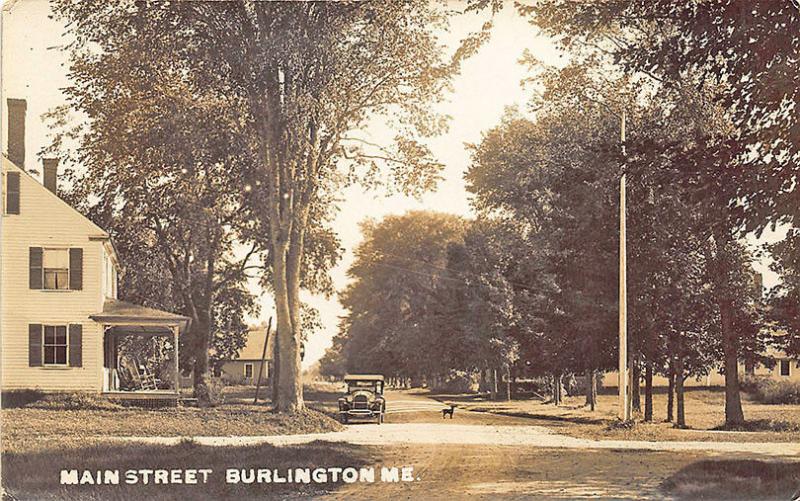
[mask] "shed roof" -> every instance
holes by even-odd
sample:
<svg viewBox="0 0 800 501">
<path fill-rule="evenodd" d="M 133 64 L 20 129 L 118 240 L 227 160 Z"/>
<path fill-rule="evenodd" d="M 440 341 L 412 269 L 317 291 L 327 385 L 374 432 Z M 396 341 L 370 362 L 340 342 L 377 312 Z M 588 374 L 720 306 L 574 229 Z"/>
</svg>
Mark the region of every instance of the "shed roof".
<svg viewBox="0 0 800 501">
<path fill-rule="evenodd" d="M 188 317 L 153 308 L 146 307 L 125 301 L 114 299 L 108 299 L 104 301 L 103 310 L 90 316 L 93 320 L 100 321 L 123 322 L 136 322 L 141 321 L 145 322 L 183 324 L 187 326 L 190 320 Z"/>
</svg>

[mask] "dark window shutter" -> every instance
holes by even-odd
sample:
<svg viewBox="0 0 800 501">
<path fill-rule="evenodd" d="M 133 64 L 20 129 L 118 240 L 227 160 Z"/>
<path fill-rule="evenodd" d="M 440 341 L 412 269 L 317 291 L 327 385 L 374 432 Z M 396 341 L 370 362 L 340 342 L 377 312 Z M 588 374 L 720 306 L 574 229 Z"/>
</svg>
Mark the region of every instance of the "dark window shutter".
<svg viewBox="0 0 800 501">
<path fill-rule="evenodd" d="M 29 367 L 35 367 L 42 366 L 42 324 L 29 324 Z"/>
<path fill-rule="evenodd" d="M 8 172 L 6 180 L 6 214 L 20 214 L 20 174 L 17 172 Z"/>
<path fill-rule="evenodd" d="M 72 290 L 82 290 L 82 278 L 83 250 L 80 248 L 69 248 L 69 263 L 70 269 L 69 288 Z"/>
<path fill-rule="evenodd" d="M 43 272 L 42 268 L 43 264 L 43 249 L 40 247 L 29 247 L 29 289 L 43 289 Z"/>
<path fill-rule="evenodd" d="M 69 365 L 72 367 L 82 367 L 82 325 L 78 324 L 69 324 L 69 352 L 68 356 L 69 360 Z"/>
</svg>

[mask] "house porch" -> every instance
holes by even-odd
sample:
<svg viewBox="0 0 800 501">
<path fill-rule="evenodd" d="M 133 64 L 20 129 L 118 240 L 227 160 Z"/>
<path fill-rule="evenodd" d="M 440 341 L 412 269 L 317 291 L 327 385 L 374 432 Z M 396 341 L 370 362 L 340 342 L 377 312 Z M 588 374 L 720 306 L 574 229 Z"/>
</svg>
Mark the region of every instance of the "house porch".
<svg viewBox="0 0 800 501">
<path fill-rule="evenodd" d="M 117 300 L 107 300 L 102 312 L 90 317 L 103 325 L 103 344 L 102 393 L 106 396 L 120 400 L 140 400 L 147 399 L 176 400 L 180 397 L 179 348 L 180 334 L 188 328 L 190 320 L 186 317 Z M 121 353 L 125 343 L 148 342 L 154 338 L 161 338 L 163 344 L 157 349 L 158 357 L 152 351 L 151 356 L 143 357 L 129 349 L 127 354 Z"/>
</svg>

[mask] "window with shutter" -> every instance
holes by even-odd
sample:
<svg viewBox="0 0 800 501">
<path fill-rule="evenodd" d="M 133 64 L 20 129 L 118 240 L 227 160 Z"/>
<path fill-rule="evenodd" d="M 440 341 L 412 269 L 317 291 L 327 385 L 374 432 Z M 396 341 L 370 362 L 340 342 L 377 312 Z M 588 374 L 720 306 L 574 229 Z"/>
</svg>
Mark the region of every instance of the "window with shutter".
<svg viewBox="0 0 800 501">
<path fill-rule="evenodd" d="M 64 290 L 69 289 L 70 259 L 68 249 L 44 249 L 43 258 L 44 279 L 43 284 L 43 289 L 60 289 Z"/>
<path fill-rule="evenodd" d="M 82 290 L 82 273 L 83 249 L 79 248 L 69 248 L 69 289 L 74 290 Z"/>
<path fill-rule="evenodd" d="M 42 271 L 43 255 L 43 249 L 40 247 L 29 247 L 29 289 L 43 289 L 43 275 Z"/>
<path fill-rule="evenodd" d="M 29 324 L 29 367 L 37 367 L 42 365 L 42 324 Z"/>
<path fill-rule="evenodd" d="M 29 288 L 34 289 L 61 290 L 81 290 L 83 273 L 83 249 L 79 248 L 50 248 L 30 247 L 29 252 Z"/>
<path fill-rule="evenodd" d="M 82 325 L 78 324 L 69 324 L 69 365 L 72 367 L 82 367 Z"/>
<path fill-rule="evenodd" d="M 43 362 L 45 366 L 51 365 L 63 366 L 67 365 L 67 350 L 68 346 L 67 339 L 67 325 L 61 325 L 55 326 L 53 325 L 44 325 L 44 337 L 43 348 L 44 358 Z"/>
<path fill-rule="evenodd" d="M 5 214 L 20 214 L 20 176 L 19 172 L 6 172 L 6 187 L 5 194 L 6 192 L 5 205 Z"/>
</svg>

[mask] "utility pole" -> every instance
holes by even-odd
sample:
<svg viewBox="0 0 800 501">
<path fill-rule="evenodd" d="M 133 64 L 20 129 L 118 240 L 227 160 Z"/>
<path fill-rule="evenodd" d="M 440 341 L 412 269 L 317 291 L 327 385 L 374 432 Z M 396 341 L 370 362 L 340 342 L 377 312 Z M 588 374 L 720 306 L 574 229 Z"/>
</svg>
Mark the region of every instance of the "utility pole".
<svg viewBox="0 0 800 501">
<path fill-rule="evenodd" d="M 627 350 L 628 346 L 627 337 L 627 291 L 626 236 L 626 177 L 625 166 L 624 164 L 620 178 L 620 212 L 619 219 L 620 223 L 619 264 L 619 386 L 619 405 L 618 418 L 624 422 L 630 421 L 632 417 L 631 398 L 630 394 L 632 387 L 630 383 Z M 623 160 L 626 155 L 625 145 L 626 137 L 626 115 L 623 110 L 621 117 L 621 144 Z"/>
<path fill-rule="evenodd" d="M 268 323 L 266 330 L 265 338 L 263 347 L 261 359 L 259 367 L 258 376 L 256 383 L 255 395 L 253 404 L 256 404 L 258 400 L 258 395 L 264 368 L 268 343 L 271 331 L 272 317 L 270 317 Z"/>
</svg>

